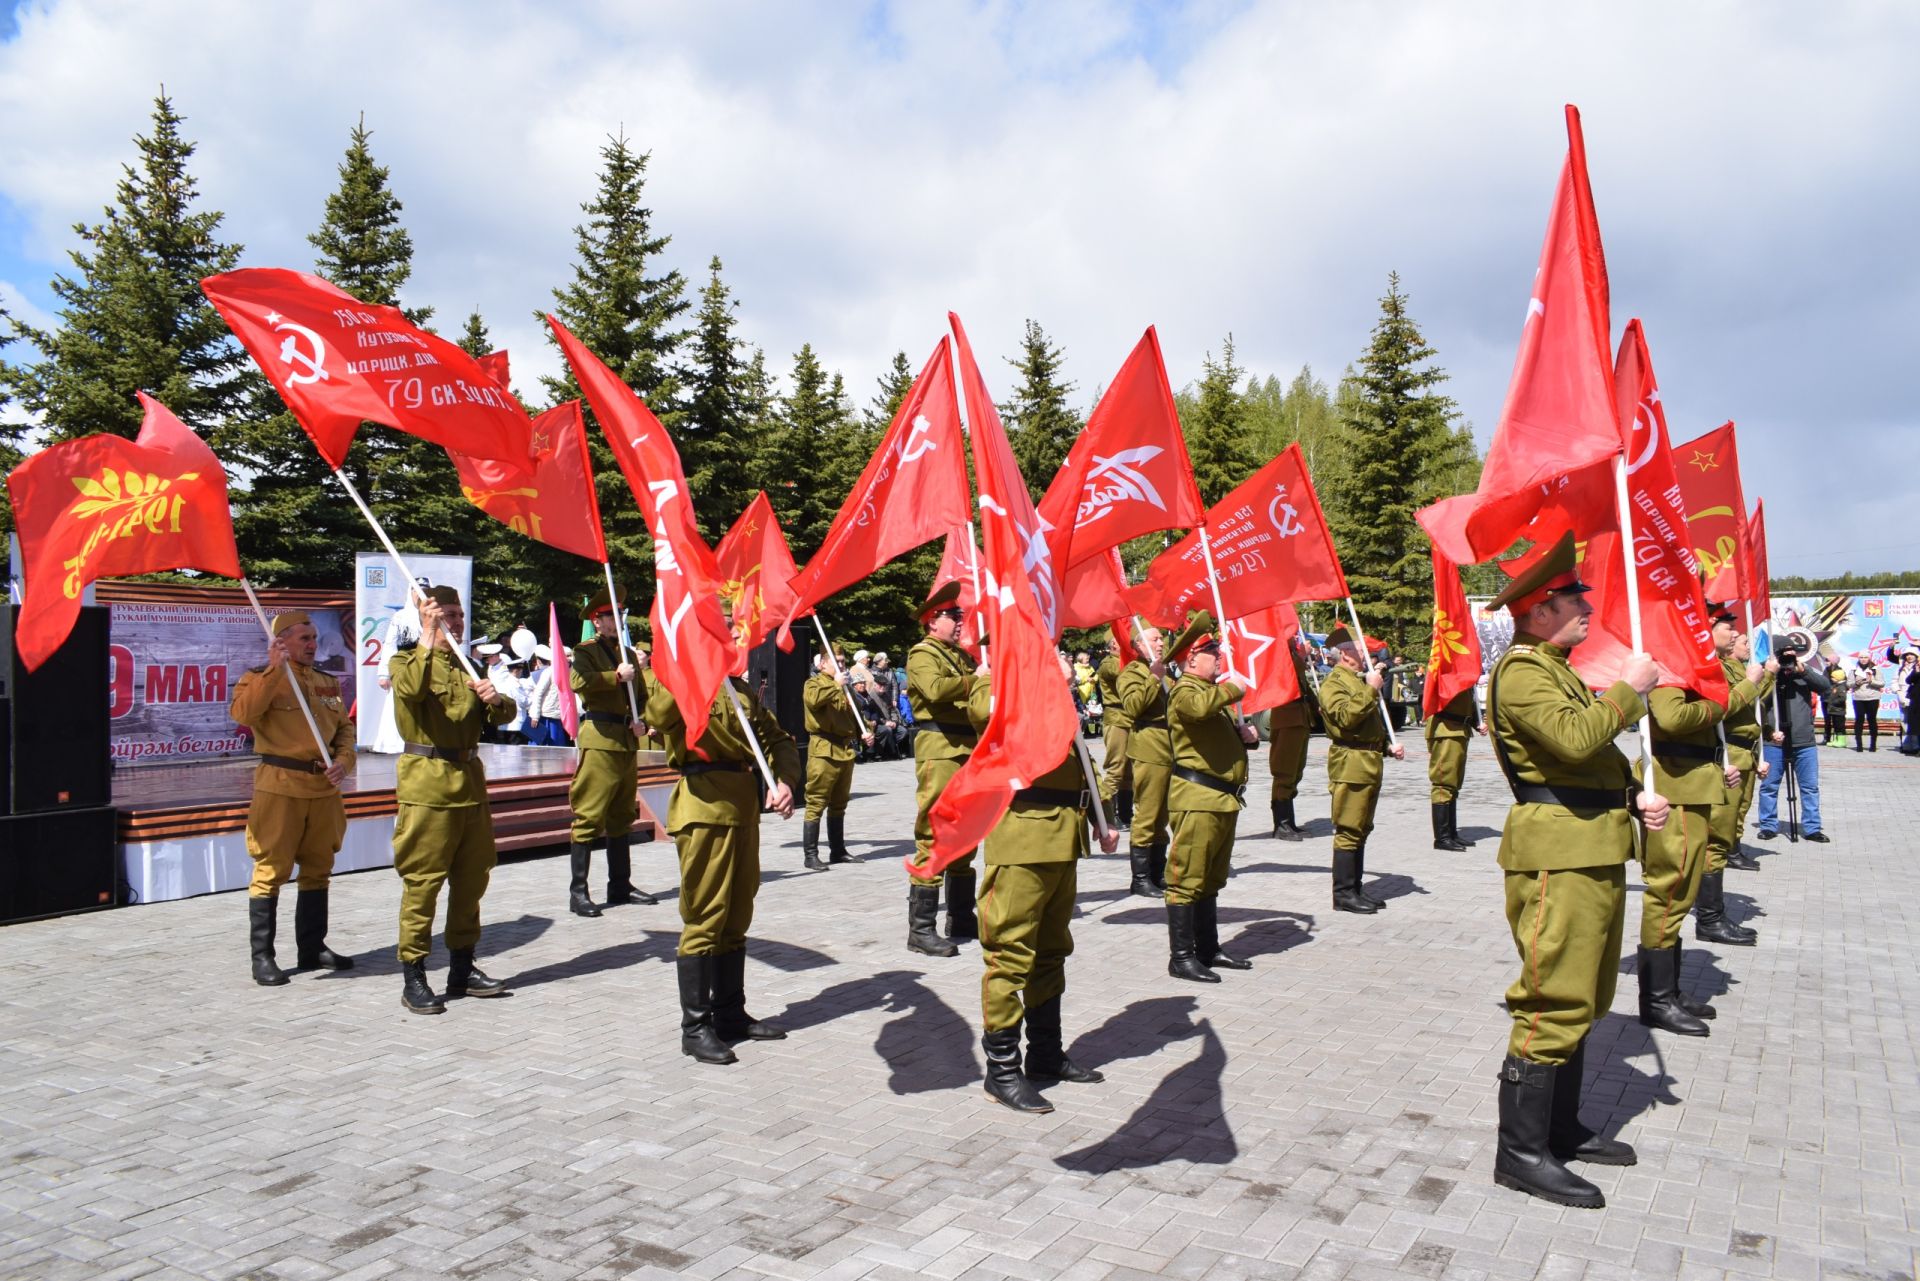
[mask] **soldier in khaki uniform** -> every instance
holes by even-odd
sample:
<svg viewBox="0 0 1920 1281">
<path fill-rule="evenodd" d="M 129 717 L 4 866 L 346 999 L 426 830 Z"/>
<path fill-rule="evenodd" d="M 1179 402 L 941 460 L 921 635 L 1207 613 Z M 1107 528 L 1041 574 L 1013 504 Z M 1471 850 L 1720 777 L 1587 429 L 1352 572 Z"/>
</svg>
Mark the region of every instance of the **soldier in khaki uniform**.
<svg viewBox="0 0 1920 1281">
<path fill-rule="evenodd" d="M 1486 733 L 1472 687 L 1459 692 L 1428 720 L 1425 727 L 1425 737 L 1429 752 L 1430 801 L 1432 810 L 1433 849 L 1460 853 L 1475 844 L 1462 838 L 1458 830 L 1457 797 L 1464 778 L 1469 745 L 1475 733 Z"/>
<path fill-rule="evenodd" d="M 982 843 L 985 870 L 980 897 L 981 942 L 985 971 L 982 987 L 986 1095 L 1017 1112 L 1050 1113 L 1052 1106 L 1034 1087 L 1034 1082 L 1098 1083 L 1104 1076 L 1073 1063 L 1064 1052 L 1061 1011 L 1066 959 L 1074 949 L 1070 929 L 1077 891 L 1077 861 L 1089 854 L 1089 798 L 1076 752 L 1070 747 L 1059 764 L 1014 796 L 1009 809 Z M 991 712 L 990 681 L 981 678 L 969 696 L 969 720 L 978 731 L 985 728 Z M 1117 849 L 1118 831 L 1110 829 L 1100 845 L 1107 854 Z M 1028 1048 L 1023 1069 L 1020 1039 L 1024 1021 Z M 1062 680 L 1071 680 L 1071 668 L 1061 659 Z"/>
<path fill-rule="evenodd" d="M 1718 727 L 1729 712 L 1753 707 L 1758 687 L 1744 677 L 1731 685 L 1727 709 L 1689 689 L 1656 688 L 1648 697 L 1652 737 L 1655 788 L 1673 807 L 1673 816 L 1660 833 L 1649 837 L 1642 855 L 1644 889 L 1638 961 L 1641 1022 L 1646 1026 L 1690 1036 L 1708 1036 L 1713 1008 L 1684 995 L 1679 988 L 1681 928 L 1703 883 L 1713 808 L 1724 803 L 1727 790 L 1741 788 L 1741 772 L 1725 760 Z M 1723 654 L 1732 652 L 1733 614 L 1724 608 L 1712 617 L 1713 640 Z"/>
<path fill-rule="evenodd" d="M 917 727 L 914 743 L 917 809 L 913 863 L 917 869 L 928 865 L 932 841 L 930 809 L 970 755 L 978 738 L 966 711 L 975 680 L 975 660 L 955 642 L 964 613 L 959 604 L 961 586 L 956 579 L 935 592 L 922 608 L 927 634 L 910 649 L 906 663 L 908 703 Z M 908 950 L 945 958 L 959 954 L 953 940 L 978 938 L 974 859 L 971 851 L 944 870 L 948 917 L 948 937 L 940 936 L 936 922 L 942 877 L 910 874 Z"/>
<path fill-rule="evenodd" d="M 825 654 L 815 655 L 815 673 L 802 688 L 805 724 L 808 737 L 803 838 L 804 867 L 818 872 L 829 867 L 819 856 L 820 819 L 826 818 L 831 864 L 852 861 L 845 844 L 845 813 L 850 797 L 855 765 L 855 742 L 874 743 L 872 732 L 862 733 L 846 688 L 848 677 L 843 653 L 837 649 L 838 672 Z"/>
<path fill-rule="evenodd" d="M 1269 713 L 1270 752 L 1269 761 L 1272 780 L 1271 806 L 1275 838 L 1289 842 L 1300 842 L 1305 835 L 1296 820 L 1295 803 L 1306 765 L 1312 718 L 1312 693 L 1304 657 L 1297 644 L 1288 644 L 1300 695 L 1297 699 L 1275 706 Z"/>
<path fill-rule="evenodd" d="M 753 751 L 726 689 L 718 689 L 708 709 L 709 724 L 696 744 L 688 744 L 683 713 L 666 687 L 649 670 L 643 720 L 664 737 L 669 763 L 682 774 L 669 800 L 667 825 L 676 842 L 680 864 L 679 906 L 683 927 L 677 951 L 682 1053 L 708 1065 L 737 1062 L 728 1042 L 785 1039 L 785 1032 L 753 1018 L 746 1012 L 744 986 L 747 935 L 760 882 L 760 783 Z M 784 819 L 791 815 L 801 774 L 798 748 L 743 680 L 729 678 L 777 781 L 765 804 Z"/>
<path fill-rule="evenodd" d="M 1173 833 L 1167 857 L 1165 898 L 1169 936 L 1169 976 L 1193 981 L 1219 982 L 1215 969 L 1250 970 L 1251 964 L 1221 951 L 1218 930 L 1218 895 L 1227 881 L 1234 836 L 1248 770 L 1247 751 L 1258 740 L 1253 725 L 1236 722 L 1230 708 L 1244 697 L 1244 688 L 1223 678 L 1219 641 L 1210 613 L 1196 611 L 1168 651 L 1172 660 L 1185 666 L 1167 701 L 1172 759 L 1167 803 Z"/>
<path fill-rule="evenodd" d="M 585 609 L 597 635 L 571 650 L 570 685 L 583 704 L 577 741 L 577 766 L 568 795 L 572 812 L 569 907 L 572 914 L 598 918 L 602 913 L 590 898 L 589 879 L 592 845 L 603 833 L 607 843 L 608 888 L 605 900 L 608 906 L 637 902 L 652 905 L 658 900 L 631 885 L 631 832 L 637 816 L 637 750 L 647 727 L 634 718 L 629 693 L 647 662 L 637 648 L 623 649 L 619 640 L 619 611 L 625 608 L 624 600 L 614 601 L 603 587 Z"/>
<path fill-rule="evenodd" d="M 1107 810 L 1111 826 L 1131 825 L 1133 812 L 1133 780 L 1126 750 L 1131 721 L 1122 703 L 1118 685 L 1121 668 L 1117 653 L 1117 643 L 1111 640 L 1095 674 L 1097 696 L 1102 707 L 1102 726 L 1103 746 L 1100 797 Z"/>
<path fill-rule="evenodd" d="M 248 896 L 252 974 L 256 984 L 275 987 L 289 982 L 274 956 L 278 893 L 299 866 L 295 924 L 298 968 L 349 969 L 354 961 L 327 948 L 329 877 L 347 826 L 339 784 L 354 764 L 355 730 L 335 679 L 312 668 L 318 635 L 305 611 L 285 611 L 274 618 L 267 664 L 244 672 L 235 686 L 229 710 L 231 720 L 250 729 L 258 761 L 246 832 L 247 848 L 256 865 Z M 296 680 L 329 751 L 324 758 L 294 696 Z"/>
<path fill-rule="evenodd" d="M 1129 722 L 1126 754 L 1134 791 L 1134 811 L 1129 838 L 1130 847 L 1131 893 L 1144 897 L 1162 898 L 1169 837 L 1167 799 L 1173 759 L 1167 712 L 1169 689 L 1162 653 L 1163 636 L 1156 627 L 1144 627 L 1141 633 L 1141 647 L 1135 658 L 1121 672 L 1116 683 L 1121 706 Z"/>
<path fill-rule="evenodd" d="M 1654 665 L 1645 654 L 1630 656 L 1619 681 L 1597 699 L 1569 664 L 1567 653 L 1586 638 L 1592 610 L 1574 568 L 1574 542 L 1570 533 L 1496 597 L 1492 607 L 1507 606 L 1515 622 L 1514 642 L 1492 671 L 1488 708 L 1491 744 L 1516 801 L 1506 819 L 1498 859 L 1504 873 L 1506 913 L 1521 972 L 1506 994 L 1512 1029 L 1499 1083 L 1499 1134 L 1494 1175 L 1498 1183 L 1561 1204 L 1590 1208 L 1605 1205 L 1600 1189 L 1566 1168 L 1567 1160 L 1631 1166 L 1637 1159 L 1630 1145 L 1594 1133 L 1579 1120 L 1586 1034 L 1613 999 L 1624 926 L 1626 863 L 1634 855 L 1636 809 L 1652 831 L 1666 823 L 1667 805 L 1657 794 L 1638 791 L 1631 767 L 1613 740 L 1645 715 L 1644 697 L 1657 680 Z"/>
<path fill-rule="evenodd" d="M 1750 663 L 1751 648 L 1744 634 L 1733 635 L 1721 660 L 1730 691 L 1757 672 L 1754 701 L 1739 704 L 1732 697 L 1722 725 L 1728 767 L 1740 771 L 1740 785 L 1727 787 L 1722 798 L 1713 805 L 1708 822 L 1707 861 L 1695 903 L 1695 938 L 1700 941 L 1739 946 L 1754 946 L 1758 936 L 1755 930 L 1726 920 L 1724 901 L 1724 873 L 1729 866 L 1757 869 L 1758 863 L 1738 850 L 1746 810 L 1767 767 L 1760 751 L 1759 705 L 1772 694 L 1777 661 L 1764 667 Z M 1723 614 L 1732 626 L 1733 616 L 1731 605 L 1709 605 L 1717 620 Z"/>
<path fill-rule="evenodd" d="M 1339 658 L 1320 687 L 1320 704 L 1328 735 L 1328 773 L 1334 835 L 1332 863 L 1332 906 L 1338 911 L 1372 914 L 1387 906 L 1384 900 L 1367 894 L 1363 886 L 1366 842 L 1371 831 L 1383 777 L 1383 754 L 1403 761 L 1405 749 L 1396 742 L 1389 748 L 1380 693 L 1386 676 L 1379 665 L 1366 662 L 1363 645 L 1342 623 L 1329 634 L 1326 644 Z"/>
<path fill-rule="evenodd" d="M 497 858 L 484 770 L 477 751 L 484 726 L 511 722 L 516 708 L 486 680 L 469 680 L 451 650 L 464 629 L 464 609 L 456 588 L 429 587 L 420 609 L 422 631 L 418 644 L 393 655 L 390 665 L 395 721 L 406 748 L 398 764 L 394 867 L 403 882 L 397 953 L 404 973 L 403 1007 L 415 1014 L 444 1014 L 445 1003 L 433 993 L 425 974 L 438 898 L 443 884 L 450 891 L 444 935 L 450 956 L 446 997 L 504 995 L 507 985 L 484 974 L 473 962 L 481 931 L 479 908 Z"/>
<path fill-rule="evenodd" d="M 1746 849 L 1742 843 L 1746 822 L 1761 782 L 1771 771 L 1763 749 L 1759 710 L 1772 705 L 1775 680 L 1779 667 L 1777 658 L 1770 657 L 1764 667 L 1760 695 L 1753 706 L 1723 722 L 1729 738 L 1731 759 L 1736 739 L 1741 750 L 1754 753 L 1752 769 L 1743 769 L 1743 781 L 1725 855 L 1725 866 L 1734 870 L 1758 871 L 1762 865 Z M 1743 633 L 1736 637 L 1730 661 L 1730 687 L 1732 670 L 1744 671 L 1752 659 L 1751 637 Z"/>
</svg>

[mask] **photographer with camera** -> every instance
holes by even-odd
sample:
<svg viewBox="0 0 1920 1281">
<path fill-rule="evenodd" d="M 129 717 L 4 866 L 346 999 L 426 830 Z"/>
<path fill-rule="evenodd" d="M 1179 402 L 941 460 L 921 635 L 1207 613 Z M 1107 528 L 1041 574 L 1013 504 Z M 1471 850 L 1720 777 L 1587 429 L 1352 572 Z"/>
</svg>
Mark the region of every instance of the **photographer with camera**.
<svg viewBox="0 0 1920 1281">
<path fill-rule="evenodd" d="M 1817 694 L 1824 701 L 1832 696 L 1833 686 L 1820 667 L 1809 635 L 1791 632 L 1781 635 L 1774 646 L 1779 665 L 1773 696 L 1762 705 L 1762 722 L 1768 771 L 1761 784 L 1757 835 L 1760 840 L 1772 840 L 1781 829 L 1777 814 L 1780 788 L 1787 787 L 1788 837 L 1826 844 L 1829 839 L 1821 829 L 1818 756 L 1812 699 Z M 1796 803 L 1799 810 L 1798 823 L 1793 822 Z"/>
</svg>

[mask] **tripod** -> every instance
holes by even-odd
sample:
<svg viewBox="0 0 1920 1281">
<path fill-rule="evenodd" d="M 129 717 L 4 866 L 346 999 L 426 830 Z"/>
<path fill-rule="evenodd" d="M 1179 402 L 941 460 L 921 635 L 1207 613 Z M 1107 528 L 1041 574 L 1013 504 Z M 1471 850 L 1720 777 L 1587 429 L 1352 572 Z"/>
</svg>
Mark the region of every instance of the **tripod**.
<svg viewBox="0 0 1920 1281">
<path fill-rule="evenodd" d="M 1776 723 L 1784 732 L 1782 759 L 1783 778 L 1782 785 L 1786 821 L 1785 828 L 1789 843 L 1797 844 L 1800 838 L 1799 807 L 1799 795 L 1796 764 L 1798 750 L 1792 740 L 1792 725 L 1789 717 L 1787 699 L 1777 683 L 1774 691 Z"/>
</svg>

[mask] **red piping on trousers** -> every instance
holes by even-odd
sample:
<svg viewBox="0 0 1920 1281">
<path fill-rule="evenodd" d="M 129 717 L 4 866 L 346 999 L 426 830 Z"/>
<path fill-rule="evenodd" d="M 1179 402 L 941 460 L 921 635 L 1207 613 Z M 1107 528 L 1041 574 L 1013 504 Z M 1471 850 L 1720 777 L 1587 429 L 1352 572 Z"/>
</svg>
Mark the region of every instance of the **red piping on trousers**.
<svg viewBox="0 0 1920 1281">
<path fill-rule="evenodd" d="M 1542 870 L 1535 925 L 1529 944 L 1529 965 L 1532 993 L 1537 1000 L 1540 994 L 1538 971 L 1538 938 L 1544 918 L 1549 872 Z M 1540 1011 L 1536 1008 L 1529 1025 L 1527 1035 L 1521 1047 L 1521 1057 L 1525 1058 L 1538 1026 Z"/>
</svg>

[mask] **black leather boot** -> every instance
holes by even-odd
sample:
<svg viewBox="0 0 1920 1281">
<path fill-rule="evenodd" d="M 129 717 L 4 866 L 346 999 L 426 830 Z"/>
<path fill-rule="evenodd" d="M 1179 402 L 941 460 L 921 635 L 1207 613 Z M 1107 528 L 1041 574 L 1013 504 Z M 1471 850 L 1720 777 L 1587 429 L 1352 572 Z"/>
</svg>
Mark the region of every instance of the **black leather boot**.
<svg viewBox="0 0 1920 1281">
<path fill-rule="evenodd" d="M 816 820 L 808 820 L 803 823 L 803 866 L 807 871 L 827 871 L 827 864 L 822 861 L 819 855 L 819 846 L 820 822 Z"/>
<path fill-rule="evenodd" d="M 570 846 L 570 870 L 569 909 L 574 915 L 596 919 L 602 915 L 601 908 L 590 900 L 588 884 L 592 846 L 574 841 Z"/>
<path fill-rule="evenodd" d="M 958 948 L 938 933 L 937 918 L 940 889 L 938 885 L 909 884 L 909 929 L 907 944 L 910 951 L 937 957 L 952 957 L 958 955 Z"/>
<path fill-rule="evenodd" d="M 445 1014 L 445 1003 L 432 990 L 426 978 L 426 961 L 422 960 L 402 962 L 403 980 L 402 1005 L 410 1013 L 424 1015 Z"/>
<path fill-rule="evenodd" d="M 1218 899 L 1216 895 L 1195 901 L 1195 953 L 1202 966 L 1217 970 L 1248 971 L 1254 968 L 1250 962 L 1225 954 L 1220 948 L 1218 922 Z"/>
<path fill-rule="evenodd" d="M 617 837 L 609 837 L 607 849 L 608 875 L 607 905 L 622 905 L 634 903 L 656 905 L 658 901 L 656 896 L 636 889 L 631 882 L 631 835 L 625 834 Z"/>
<path fill-rule="evenodd" d="M 1433 835 L 1433 849 L 1452 852 L 1462 852 L 1468 847 L 1452 833 L 1449 819 L 1452 806 L 1450 802 L 1435 802 L 1430 804 Z"/>
<path fill-rule="evenodd" d="M 1359 914 L 1374 914 L 1380 909 L 1373 901 L 1361 895 L 1358 890 L 1359 872 L 1359 851 L 1336 849 L 1332 856 L 1332 905 L 1335 910 Z"/>
<path fill-rule="evenodd" d="M 1292 799 L 1273 801 L 1275 824 L 1274 835 L 1277 839 L 1288 842 L 1298 842 L 1304 839 L 1304 832 L 1297 824 L 1295 816 L 1295 801 Z"/>
<path fill-rule="evenodd" d="M 1170 837 L 1164 836 L 1155 842 L 1150 851 L 1149 870 L 1150 880 L 1156 888 L 1164 893 L 1166 888 L 1165 877 L 1170 841 Z"/>
<path fill-rule="evenodd" d="M 1683 969 L 1682 944 L 1677 940 L 1672 947 L 1674 971 L 1676 978 L 1675 993 L 1681 1007 L 1697 1018 L 1711 1020 L 1717 1017 L 1717 1009 L 1708 1002 L 1691 998 L 1681 984 Z"/>
<path fill-rule="evenodd" d="M 1496 1183 L 1558 1204 L 1581 1208 L 1603 1208 L 1606 1202 L 1599 1188 L 1567 1169 L 1551 1150 L 1549 1139 L 1557 1070 L 1552 1066 L 1509 1056 L 1504 1060 L 1499 1083 L 1499 1131 L 1494 1173 Z"/>
<path fill-rule="evenodd" d="M 1195 904 L 1176 904 L 1169 902 L 1166 906 L 1169 937 L 1169 958 L 1168 972 L 1171 977 L 1203 983 L 1217 983 L 1221 981 L 1220 976 L 1200 962 L 1197 953 Z"/>
<path fill-rule="evenodd" d="M 985 1093 L 988 1097 L 1015 1111 L 1036 1114 L 1050 1113 L 1054 1108 L 1034 1087 L 1022 1071 L 1020 1047 L 1021 1026 L 1017 1023 L 1010 1028 L 986 1032 L 981 1040 L 986 1059 Z"/>
<path fill-rule="evenodd" d="M 850 863 L 854 861 L 845 843 L 845 814 L 835 815 L 830 814 L 825 818 L 829 844 L 829 864 Z"/>
<path fill-rule="evenodd" d="M 1133 895 L 1157 899 L 1163 897 L 1163 892 L 1154 882 L 1151 871 L 1152 847 L 1130 845 L 1129 852 L 1131 879 L 1130 891 Z"/>
<path fill-rule="evenodd" d="M 972 870 L 960 871 L 948 870 L 944 876 L 947 904 L 947 935 L 950 940 L 978 940 L 976 889 L 976 875 Z"/>
<path fill-rule="evenodd" d="M 277 898 L 271 897 L 262 898 L 248 897 L 252 977 L 256 984 L 264 986 L 279 986 L 289 983 L 289 977 L 278 967 L 274 952 L 274 943 L 277 926 Z"/>
<path fill-rule="evenodd" d="M 677 957 L 677 973 L 682 1013 L 681 1052 L 703 1064 L 724 1065 L 737 1062 L 737 1056 L 717 1035 L 713 1020 L 714 957 L 707 955 L 682 955 Z"/>
<path fill-rule="evenodd" d="M 1447 819 L 1448 831 L 1452 839 L 1467 848 L 1473 848 L 1477 842 L 1465 838 L 1461 835 L 1458 824 L 1458 800 L 1457 796 L 1447 803 Z"/>
<path fill-rule="evenodd" d="M 507 985 L 504 981 L 491 978 L 476 966 L 473 948 L 449 949 L 450 961 L 445 995 L 449 999 L 465 997 L 487 998 L 504 996 L 507 992 Z"/>
<path fill-rule="evenodd" d="M 1118 826 L 1130 826 L 1134 813 L 1134 794 L 1131 788 L 1118 790 L 1115 797 Z"/>
<path fill-rule="evenodd" d="M 1694 911 L 1696 940 L 1734 946 L 1754 946 L 1757 940 L 1757 932 L 1741 928 L 1726 920 L 1724 907 L 1724 872 L 1703 873 Z"/>
<path fill-rule="evenodd" d="M 1079 1084 L 1099 1083 L 1105 1079 L 1102 1073 L 1076 1065 L 1064 1052 L 1061 1019 L 1061 996 L 1057 994 L 1047 1001 L 1026 1007 L 1027 1048 L 1025 1071 L 1031 1081 L 1062 1081 Z"/>
<path fill-rule="evenodd" d="M 1640 1021 L 1644 1026 L 1688 1036 L 1708 1036 L 1711 1032 L 1706 1023 L 1686 1011 L 1677 998 L 1677 981 L 1674 952 L 1664 948 L 1652 949 L 1641 947 L 1636 954 L 1640 991 Z"/>
<path fill-rule="evenodd" d="M 1743 845 L 1736 842 L 1726 857 L 1726 867 L 1733 870 L 1750 871 L 1761 871 L 1761 864 L 1754 856 L 1747 852 Z"/>
<path fill-rule="evenodd" d="M 1584 1055 L 1587 1041 L 1584 1036 L 1570 1059 L 1555 1070 L 1550 1123 L 1549 1146 L 1553 1155 L 1561 1161 L 1580 1161 L 1604 1165 L 1631 1166 L 1637 1164 L 1637 1155 L 1632 1147 L 1624 1142 L 1608 1139 L 1590 1129 L 1581 1122 L 1578 1115 L 1584 1084 Z"/>
<path fill-rule="evenodd" d="M 1370 893 L 1366 890 L 1364 881 L 1366 853 L 1366 842 L 1364 838 L 1356 853 L 1356 864 L 1353 888 L 1360 898 L 1373 905 L 1376 910 L 1383 910 L 1388 905 L 1386 900 Z"/>
<path fill-rule="evenodd" d="M 744 989 L 746 950 L 742 948 L 714 956 L 713 1028 L 723 1042 L 786 1040 L 785 1031 L 755 1019 L 746 1011 Z"/>
<path fill-rule="evenodd" d="M 296 899 L 295 920 L 297 955 L 297 965 L 301 968 L 317 968 L 344 970 L 354 968 L 353 958 L 334 953 L 326 945 L 325 938 L 328 928 L 328 888 L 312 890 L 300 890 Z"/>
</svg>

